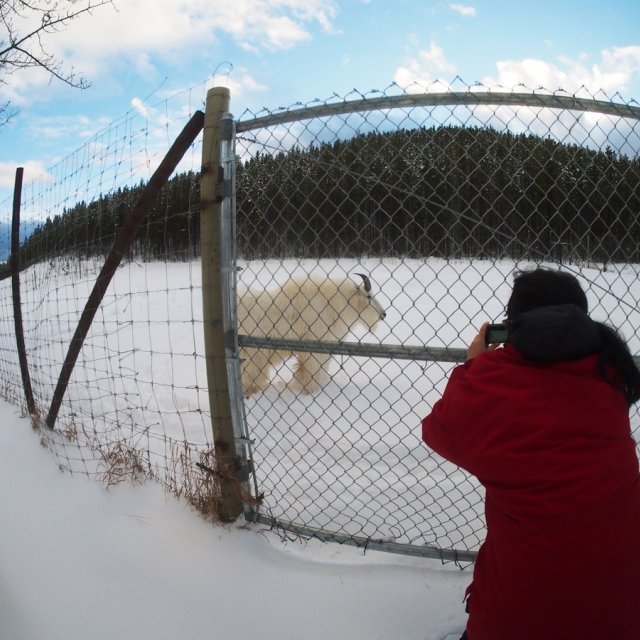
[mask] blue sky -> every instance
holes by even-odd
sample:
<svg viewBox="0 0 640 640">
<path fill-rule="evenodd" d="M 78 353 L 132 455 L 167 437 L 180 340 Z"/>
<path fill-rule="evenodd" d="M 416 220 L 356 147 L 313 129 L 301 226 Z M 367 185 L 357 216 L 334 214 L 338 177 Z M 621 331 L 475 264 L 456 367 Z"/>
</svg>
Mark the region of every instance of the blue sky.
<svg viewBox="0 0 640 640">
<path fill-rule="evenodd" d="M 624 101 L 640 100 L 640 4 L 637 0 L 528 1 L 488 0 L 462 2 L 399 0 L 114 0 L 115 7 L 102 7 L 51 38 L 49 48 L 86 76 L 93 84 L 85 91 L 70 88 L 37 71 L 23 71 L 7 79 L 8 83 L 0 88 L 0 103 L 10 99 L 19 112 L 12 122 L 0 129 L 0 202 L 11 193 L 16 166 L 24 166 L 27 181 L 82 145 L 90 135 L 133 108 L 142 108 L 145 102 L 200 83 L 218 69 L 231 91 L 231 110 L 237 117 L 246 109 L 277 108 L 356 91 L 383 89 L 393 82 L 403 85 L 416 81 L 426 86 L 438 79 L 447 84 L 458 76 L 469 84 L 539 87 L 576 92 L 581 85 L 594 95 L 602 89 L 608 97 L 619 93 Z"/>
</svg>

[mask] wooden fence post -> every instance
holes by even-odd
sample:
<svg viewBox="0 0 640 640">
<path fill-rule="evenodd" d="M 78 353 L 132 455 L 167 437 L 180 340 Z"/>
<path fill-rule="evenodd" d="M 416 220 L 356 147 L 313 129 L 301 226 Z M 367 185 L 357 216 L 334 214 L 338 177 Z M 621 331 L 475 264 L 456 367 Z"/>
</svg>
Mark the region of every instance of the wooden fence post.
<svg viewBox="0 0 640 640">
<path fill-rule="evenodd" d="M 177 138 L 147 183 L 132 210 L 126 218 L 103 265 L 88 299 L 70 343 L 58 380 L 45 422 L 49 428 L 53 429 L 77 359 L 95 316 L 110 283 L 120 263 L 128 251 L 137 231 L 155 202 L 158 195 L 202 129 L 205 115 L 200 111 L 196 111 Z"/>
<path fill-rule="evenodd" d="M 22 186 L 24 169 L 20 166 L 16 171 L 13 206 L 11 252 L 10 262 L 11 266 L 14 321 L 17 347 L 24 392 L 29 413 L 33 418 L 37 413 L 28 366 L 23 326 L 23 320 L 21 304 L 20 277 L 19 234 Z"/>
<path fill-rule="evenodd" d="M 243 512 L 242 489 L 243 478 L 239 478 L 242 463 L 237 457 L 232 415 L 225 347 L 225 329 L 223 321 L 223 272 L 231 266 L 221 263 L 221 243 L 229 239 L 221 237 L 222 203 L 226 194 L 225 189 L 230 183 L 221 164 L 222 120 L 229 110 L 230 94 L 227 88 L 216 87 L 208 91 L 205 112 L 201 185 L 201 254 L 204 338 L 210 409 L 215 450 L 216 472 L 221 492 L 220 517 L 224 520 L 234 520 Z"/>
</svg>

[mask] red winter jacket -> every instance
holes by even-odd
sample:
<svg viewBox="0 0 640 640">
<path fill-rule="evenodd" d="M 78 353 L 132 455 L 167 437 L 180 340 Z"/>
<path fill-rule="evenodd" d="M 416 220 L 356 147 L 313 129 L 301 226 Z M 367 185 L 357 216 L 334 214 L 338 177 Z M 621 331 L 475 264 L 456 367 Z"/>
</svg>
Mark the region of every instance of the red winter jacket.
<svg viewBox="0 0 640 640">
<path fill-rule="evenodd" d="M 630 432 L 627 401 L 622 393 L 600 377 L 597 354 L 566 361 L 538 362 L 525 358 L 517 348 L 507 343 L 505 348 L 487 352 L 455 368 L 443 395 L 422 423 L 423 439 L 433 450 L 477 477 L 486 489 L 485 513 L 488 532 L 477 559 L 469 592 L 468 640 L 640 640 L 640 476 L 636 447 Z"/>
</svg>

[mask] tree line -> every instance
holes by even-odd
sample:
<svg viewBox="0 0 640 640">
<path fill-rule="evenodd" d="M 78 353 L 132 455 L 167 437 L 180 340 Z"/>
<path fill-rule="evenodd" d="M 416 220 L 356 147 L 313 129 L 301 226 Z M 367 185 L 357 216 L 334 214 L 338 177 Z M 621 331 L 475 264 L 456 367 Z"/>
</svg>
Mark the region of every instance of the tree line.
<svg viewBox="0 0 640 640">
<path fill-rule="evenodd" d="M 358 257 L 363 256 L 512 258 L 639 262 L 640 254 L 640 159 L 617 154 L 610 149 L 595 150 L 525 134 L 515 134 L 487 129 L 450 126 L 357 135 L 352 138 L 274 154 L 260 153 L 246 160 L 238 157 L 236 179 L 238 255 L 248 259 L 303 257 Z M 79 202 L 38 226 L 21 245 L 21 264 L 26 265 L 63 256 L 83 258 L 107 253 L 126 215 L 132 209 L 145 184 L 122 188 L 89 202 Z M 191 259 L 199 255 L 199 175 L 191 171 L 174 176 L 164 188 L 135 239 L 130 257 L 144 260 Z"/>
<path fill-rule="evenodd" d="M 607 150 L 596 151 L 527 134 L 519 135 L 492 130 L 454 126 L 387 133 L 373 133 L 308 149 L 257 156 L 242 164 L 238 176 L 238 229 L 242 231 L 238 249 L 247 257 L 328 256 L 361 256 L 454 257 L 558 259 L 568 255 L 583 260 L 640 260 L 640 161 Z"/>
</svg>

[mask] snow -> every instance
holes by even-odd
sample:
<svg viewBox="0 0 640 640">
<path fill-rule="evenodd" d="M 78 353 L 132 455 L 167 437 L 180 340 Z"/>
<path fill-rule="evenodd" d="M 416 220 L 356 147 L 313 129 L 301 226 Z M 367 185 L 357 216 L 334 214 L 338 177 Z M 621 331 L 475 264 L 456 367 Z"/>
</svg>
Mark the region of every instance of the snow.
<svg viewBox="0 0 640 640">
<path fill-rule="evenodd" d="M 327 640 L 441 640 L 464 629 L 463 595 L 472 573 L 435 561 L 306 540 L 245 523 L 213 524 L 151 482 L 136 487 L 124 482 L 107 490 L 89 477 L 100 472 L 100 460 L 90 460 L 72 438 L 48 434 L 46 448 L 15 408 L 0 401 L 0 464 L 3 523 L 0 527 L 0 640 L 235 638 Z M 332 381 L 314 397 L 295 397 L 276 386 L 246 403 L 261 489 L 266 491 L 266 505 L 272 513 L 281 504 L 302 504 L 311 525 L 335 508 L 339 527 L 361 526 L 348 514 L 372 511 L 362 530 L 367 535 L 416 544 L 435 541 L 446 548 L 478 545 L 482 532 L 482 501 L 468 477 L 435 457 L 419 440 L 418 423 L 443 388 L 449 365 L 342 358 Z M 202 413 L 206 403 L 199 292 L 200 264 L 194 263 L 128 263 L 119 268 L 89 336 L 62 411 L 62 419 L 78 418 L 97 444 L 118 416 L 118 435 L 145 448 L 159 472 L 167 462 L 171 441 L 210 447 L 210 428 Z M 464 347 L 483 320 L 500 320 L 514 269 L 526 264 L 429 260 L 386 260 L 244 264 L 240 284 L 249 286 L 258 278 L 267 287 L 296 271 L 369 272 L 388 316 L 375 338 L 360 334 L 356 338 L 394 344 Z M 23 274 L 23 305 L 30 362 L 37 393 L 45 394 L 55 379 L 80 312 L 93 283 L 98 265 L 85 265 L 80 273 L 62 262 L 34 266 Z M 629 264 L 605 271 L 567 266 L 580 275 L 596 319 L 611 321 L 629 340 L 633 354 L 639 352 L 637 269 Z M 0 338 L 12 336 L 10 312 L 0 313 Z M 10 340 L 3 348 L 3 360 L 16 370 Z M 8 279 L 0 283 L 0 299 L 11 300 Z M 639 432 L 638 411 L 631 416 L 634 432 Z M 444 530 L 429 531 L 426 523 L 434 521 Z M 308 500 L 312 489 L 325 501 Z M 447 520 L 440 517 L 449 507 L 454 514 Z M 58 465 L 75 471 L 61 474 Z M 402 510 L 395 500 L 403 495 Z"/>
<path fill-rule="evenodd" d="M 138 487 L 122 483 L 107 490 L 86 477 L 60 472 L 26 419 L 20 417 L 15 407 L 0 401 L 0 509 L 3 515 L 0 531 L 0 639 L 5 640 L 103 640 L 123 639 L 186 640 L 198 638 L 258 638 L 262 640 L 439 640 L 450 633 L 461 633 L 466 622 L 461 599 L 472 574 L 438 562 L 294 538 L 284 540 L 273 532 L 240 521 L 230 525 L 213 524 L 151 482 Z"/>
</svg>

